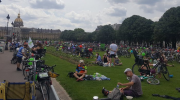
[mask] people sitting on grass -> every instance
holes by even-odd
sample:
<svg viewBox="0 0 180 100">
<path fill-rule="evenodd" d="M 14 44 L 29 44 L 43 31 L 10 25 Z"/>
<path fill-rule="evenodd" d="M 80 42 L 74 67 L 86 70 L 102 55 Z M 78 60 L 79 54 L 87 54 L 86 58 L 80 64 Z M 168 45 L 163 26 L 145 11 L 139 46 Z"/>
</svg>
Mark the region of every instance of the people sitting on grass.
<svg viewBox="0 0 180 100">
<path fill-rule="evenodd" d="M 87 73 L 87 68 L 84 64 L 84 61 L 82 60 L 80 60 L 78 65 L 76 69 L 76 73 L 75 71 L 74 76 L 78 79 L 75 81 L 83 81 L 83 79 Z"/>
<path fill-rule="evenodd" d="M 103 66 L 108 66 L 109 64 L 107 54 L 105 53 L 103 57 L 103 61 L 102 59 L 103 63 Z"/>
<path fill-rule="evenodd" d="M 143 94 L 141 85 L 141 81 L 139 77 L 137 75 L 133 74 L 132 70 L 130 68 L 126 68 L 128 69 L 125 69 L 124 73 L 125 73 L 128 78 L 129 76 L 129 81 L 131 82 L 127 83 L 123 83 L 119 82 L 117 84 L 120 86 L 125 86 L 127 87 L 123 87 L 119 89 L 122 94 L 126 96 L 139 97 Z M 110 94 L 112 91 L 109 91 Z"/>
<path fill-rule="evenodd" d="M 120 60 L 117 55 L 115 58 L 115 65 L 119 66 L 122 65 L 122 61 L 120 64 Z"/>
<path fill-rule="evenodd" d="M 96 57 L 95 61 L 96 59 L 95 63 L 98 64 L 100 62 L 102 62 L 101 57 L 98 52 L 97 54 L 96 52 Z"/>
<path fill-rule="evenodd" d="M 109 51 L 108 53 L 107 55 L 107 59 L 110 65 L 110 60 L 111 56 Z"/>
</svg>

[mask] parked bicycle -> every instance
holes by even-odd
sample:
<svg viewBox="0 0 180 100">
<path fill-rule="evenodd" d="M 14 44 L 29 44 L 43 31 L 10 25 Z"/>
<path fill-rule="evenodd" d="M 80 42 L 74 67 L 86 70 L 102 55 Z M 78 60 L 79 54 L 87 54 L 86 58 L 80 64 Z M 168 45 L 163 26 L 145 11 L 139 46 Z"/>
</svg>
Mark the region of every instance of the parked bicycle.
<svg viewBox="0 0 180 100">
<path fill-rule="evenodd" d="M 159 61 L 153 68 L 150 68 L 149 63 L 149 61 L 147 60 L 143 60 L 142 56 L 137 56 L 139 55 L 134 54 L 135 58 L 135 63 L 132 67 L 132 72 L 137 75 L 142 74 L 140 75 L 149 76 L 154 76 L 152 77 L 147 79 L 147 82 L 150 84 L 158 84 L 160 83 L 158 79 L 154 78 L 156 77 L 156 69 L 160 70 L 160 71 L 163 75 L 166 80 L 168 81 L 170 80 L 169 75 L 169 73 L 165 63 Z M 135 52 L 137 51 L 133 51 L 133 53 Z M 146 68 L 142 68 L 142 66 L 144 67 Z"/>
</svg>

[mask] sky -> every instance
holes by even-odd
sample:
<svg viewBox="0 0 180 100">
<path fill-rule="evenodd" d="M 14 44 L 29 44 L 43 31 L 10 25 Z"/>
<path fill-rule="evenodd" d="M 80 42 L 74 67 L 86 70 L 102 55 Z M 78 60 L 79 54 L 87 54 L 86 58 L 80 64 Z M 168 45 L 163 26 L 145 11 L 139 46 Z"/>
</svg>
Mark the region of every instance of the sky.
<svg viewBox="0 0 180 100">
<path fill-rule="evenodd" d="M 7 20 L 6 18 L 8 14 L 10 15 L 9 26 L 11 26 L 11 22 L 15 20 L 15 18 L 17 18 L 19 12 L 24 23 L 24 27 L 36 28 L 53 29 L 60 29 L 61 31 L 66 30 L 73 30 L 76 28 L 81 28 L 85 30 L 87 32 L 93 32 L 99 25 L 116 24 L 114 23 L 121 24 L 125 18 L 130 17 L 133 15 L 139 15 L 148 19 L 150 19 L 154 21 L 158 21 L 160 17 L 164 14 L 165 11 L 172 7 L 176 7 L 180 4 L 180 0 L 1 0 L 0 7 L 0 26 L 6 26 L 7 24 Z"/>
</svg>

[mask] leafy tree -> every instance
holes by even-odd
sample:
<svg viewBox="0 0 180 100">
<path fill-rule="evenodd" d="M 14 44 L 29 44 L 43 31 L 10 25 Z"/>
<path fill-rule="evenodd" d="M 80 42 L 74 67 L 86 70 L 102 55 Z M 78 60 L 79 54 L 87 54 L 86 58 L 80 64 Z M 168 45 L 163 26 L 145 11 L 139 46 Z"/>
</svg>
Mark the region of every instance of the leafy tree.
<svg viewBox="0 0 180 100">
<path fill-rule="evenodd" d="M 158 40 L 161 41 L 165 40 L 166 42 L 170 42 L 171 40 L 172 44 L 172 47 L 175 48 L 176 48 L 176 43 L 178 39 L 179 41 L 180 31 L 180 16 L 179 18 L 180 14 L 180 7 L 174 7 L 172 8 L 171 8 L 165 12 L 161 18 L 160 18 L 158 23 L 156 25 L 154 29 L 154 34 L 153 36 L 154 40 Z"/>
<path fill-rule="evenodd" d="M 104 43 L 110 43 L 113 39 L 113 35 L 115 31 L 114 30 L 111 26 L 107 25 L 103 26 L 102 27 L 97 33 L 96 37 L 96 41 L 98 41 Z"/>
<path fill-rule="evenodd" d="M 152 29 L 153 21 L 150 20 L 143 17 L 136 15 L 134 15 L 130 17 L 125 19 L 122 24 L 120 28 L 119 27 L 118 35 L 117 33 L 118 40 L 129 41 L 129 43 L 133 42 L 137 42 L 142 43 L 143 41 L 148 42 L 150 42 L 152 33 L 153 33 L 153 27 Z"/>
</svg>

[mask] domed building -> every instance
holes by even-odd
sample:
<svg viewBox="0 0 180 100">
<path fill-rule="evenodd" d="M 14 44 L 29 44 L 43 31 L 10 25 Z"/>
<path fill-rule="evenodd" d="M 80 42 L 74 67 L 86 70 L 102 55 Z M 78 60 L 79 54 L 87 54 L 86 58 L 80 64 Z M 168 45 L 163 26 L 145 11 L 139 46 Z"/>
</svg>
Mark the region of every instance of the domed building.
<svg viewBox="0 0 180 100">
<path fill-rule="evenodd" d="M 14 21 L 14 23 L 12 22 L 13 27 L 8 27 L 8 36 L 9 34 L 12 39 L 12 41 L 21 41 L 27 39 L 25 40 L 29 39 L 30 36 L 32 38 L 30 39 L 42 40 L 46 39 L 47 40 L 58 40 L 60 38 L 61 30 L 59 29 L 50 29 L 36 28 L 24 27 L 23 21 L 20 17 L 20 12 L 17 17 Z M 6 37 L 4 36 L 7 35 L 7 27 L 1 27 L 0 25 L 0 38 Z"/>
<path fill-rule="evenodd" d="M 17 18 L 15 19 L 14 23 L 14 27 L 19 27 L 24 26 L 23 23 L 23 21 L 20 17 L 20 13 L 19 13 Z"/>
</svg>

